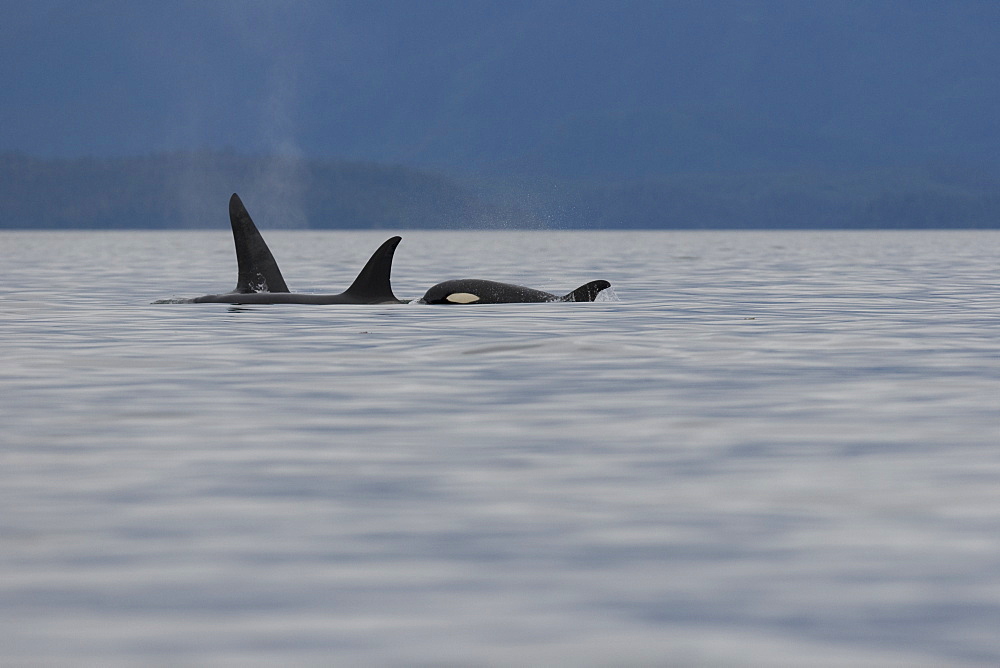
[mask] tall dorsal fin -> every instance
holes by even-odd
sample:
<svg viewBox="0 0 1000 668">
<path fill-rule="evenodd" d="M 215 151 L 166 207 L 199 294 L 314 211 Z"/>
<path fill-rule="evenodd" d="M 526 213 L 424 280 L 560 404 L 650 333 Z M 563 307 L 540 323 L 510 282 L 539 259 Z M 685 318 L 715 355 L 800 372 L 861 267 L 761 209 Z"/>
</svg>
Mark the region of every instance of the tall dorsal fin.
<svg viewBox="0 0 1000 668">
<path fill-rule="evenodd" d="M 595 280 L 581 286 L 561 298 L 561 301 L 574 302 L 593 302 L 601 291 L 610 287 L 610 282 L 603 280 Z"/>
<path fill-rule="evenodd" d="M 235 292 L 240 293 L 275 292 L 289 292 L 275 260 L 238 195 L 234 193 L 230 199 L 229 211 L 236 249 L 238 268 L 238 281 Z"/>
<path fill-rule="evenodd" d="M 353 283 L 342 295 L 354 299 L 361 303 L 370 303 L 399 302 L 392 291 L 390 281 L 391 267 L 395 250 L 401 240 L 400 236 L 394 236 L 386 241 L 374 252 Z"/>
</svg>

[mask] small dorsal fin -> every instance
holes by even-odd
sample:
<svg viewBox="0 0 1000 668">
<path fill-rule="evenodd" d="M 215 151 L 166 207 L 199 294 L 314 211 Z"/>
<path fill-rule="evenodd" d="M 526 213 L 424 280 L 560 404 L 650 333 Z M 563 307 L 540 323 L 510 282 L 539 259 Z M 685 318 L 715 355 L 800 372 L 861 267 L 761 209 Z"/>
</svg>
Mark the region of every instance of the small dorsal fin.
<svg viewBox="0 0 1000 668">
<path fill-rule="evenodd" d="M 610 282 L 603 280 L 597 280 L 586 283 L 561 298 L 561 301 L 574 302 L 593 302 L 601 291 L 610 287 Z"/>
<path fill-rule="evenodd" d="M 235 293 L 278 292 L 285 293 L 289 292 L 275 260 L 238 195 L 234 193 L 230 199 L 229 211 L 236 249 L 238 268 L 238 281 Z"/>
<path fill-rule="evenodd" d="M 400 236 L 394 236 L 386 241 L 374 252 L 353 283 L 342 295 L 356 300 L 360 303 L 373 303 L 400 302 L 392 292 L 390 280 L 391 267 L 395 250 L 401 240 Z"/>
</svg>

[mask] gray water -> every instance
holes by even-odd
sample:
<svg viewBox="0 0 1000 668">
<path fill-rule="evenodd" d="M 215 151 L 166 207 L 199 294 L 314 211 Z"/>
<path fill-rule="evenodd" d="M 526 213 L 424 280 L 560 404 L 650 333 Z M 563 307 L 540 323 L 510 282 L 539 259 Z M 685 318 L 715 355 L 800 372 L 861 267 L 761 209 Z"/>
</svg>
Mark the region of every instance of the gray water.
<svg viewBox="0 0 1000 668">
<path fill-rule="evenodd" d="M 360 665 L 413 664 L 544 665 L 996 665 L 1000 659 L 1000 240 L 998 232 L 525 232 L 404 232 L 393 270 L 396 294 L 414 298 L 439 280 L 473 275 L 562 293 L 594 278 L 610 279 L 618 299 L 589 304 L 325 306 L 150 305 L 155 300 L 230 290 L 237 279 L 231 237 L 223 232 L 0 233 L 4 285 L 0 295 L 0 665 Z M 265 232 L 291 288 L 298 291 L 341 292 L 387 232 Z"/>
</svg>

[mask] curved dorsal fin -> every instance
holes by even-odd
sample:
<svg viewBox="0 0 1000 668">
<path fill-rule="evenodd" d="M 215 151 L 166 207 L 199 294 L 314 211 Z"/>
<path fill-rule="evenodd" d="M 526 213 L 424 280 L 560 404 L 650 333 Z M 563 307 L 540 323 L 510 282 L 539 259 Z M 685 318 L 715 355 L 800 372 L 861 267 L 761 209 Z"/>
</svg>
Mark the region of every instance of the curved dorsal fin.
<svg viewBox="0 0 1000 668">
<path fill-rule="evenodd" d="M 599 292 L 610 287 L 610 282 L 603 280 L 595 280 L 581 286 L 561 298 L 561 301 L 574 302 L 593 302 L 596 298 Z"/>
<path fill-rule="evenodd" d="M 349 288 L 342 294 L 361 303 L 373 303 L 400 302 L 392 292 L 390 280 L 391 267 L 395 250 L 401 240 L 400 236 L 394 236 L 386 241 L 375 251 Z"/>
<path fill-rule="evenodd" d="M 241 293 L 272 292 L 289 292 L 275 260 L 238 195 L 234 193 L 230 199 L 229 211 L 235 244 L 238 266 L 238 283 L 234 292 Z"/>
</svg>

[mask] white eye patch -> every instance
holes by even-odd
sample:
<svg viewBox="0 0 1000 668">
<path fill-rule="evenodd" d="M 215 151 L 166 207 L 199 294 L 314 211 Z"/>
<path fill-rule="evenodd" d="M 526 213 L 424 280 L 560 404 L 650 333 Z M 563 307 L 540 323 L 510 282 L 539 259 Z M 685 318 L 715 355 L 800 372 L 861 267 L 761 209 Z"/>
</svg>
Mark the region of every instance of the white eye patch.
<svg viewBox="0 0 1000 668">
<path fill-rule="evenodd" d="M 480 300 L 479 296 L 469 293 L 460 292 L 449 294 L 446 298 L 447 302 L 459 304 L 469 304 Z"/>
</svg>

